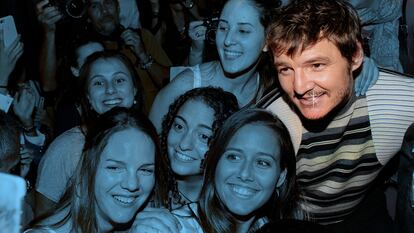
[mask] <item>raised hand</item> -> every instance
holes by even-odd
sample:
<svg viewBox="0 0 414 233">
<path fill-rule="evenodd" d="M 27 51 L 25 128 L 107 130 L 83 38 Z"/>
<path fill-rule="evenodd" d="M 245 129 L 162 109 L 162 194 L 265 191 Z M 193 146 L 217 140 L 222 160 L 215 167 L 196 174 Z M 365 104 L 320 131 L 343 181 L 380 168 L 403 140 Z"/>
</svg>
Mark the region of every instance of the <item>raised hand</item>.
<svg viewBox="0 0 414 233">
<path fill-rule="evenodd" d="M 137 32 L 134 31 L 130 29 L 126 29 L 121 35 L 121 37 L 124 41 L 126 45 L 132 49 L 132 50 L 138 57 L 141 61 L 146 61 L 147 56 L 145 52 L 145 49 L 143 45 L 140 37 Z"/>
<path fill-rule="evenodd" d="M 43 0 L 36 4 L 36 11 L 37 17 L 39 22 L 42 23 L 43 27 L 46 31 L 53 31 L 53 33 L 56 29 L 56 24 L 63 16 L 56 6 L 52 6 L 49 4 L 49 0 Z"/>
<path fill-rule="evenodd" d="M 192 66 L 197 64 L 201 64 L 203 62 L 202 57 L 205 45 L 205 40 L 207 28 L 203 25 L 203 21 L 194 21 L 189 24 L 189 28 L 188 32 L 189 36 L 192 40 L 191 48 L 189 56 L 189 65 Z"/>
<path fill-rule="evenodd" d="M 27 84 L 23 84 L 20 88 L 19 90 L 14 97 L 13 106 L 13 110 L 15 114 L 23 125 L 24 127 L 29 128 L 33 126 L 33 120 L 32 115 L 34 110 L 36 99 L 36 90 L 33 90 L 31 86 Z"/>
</svg>

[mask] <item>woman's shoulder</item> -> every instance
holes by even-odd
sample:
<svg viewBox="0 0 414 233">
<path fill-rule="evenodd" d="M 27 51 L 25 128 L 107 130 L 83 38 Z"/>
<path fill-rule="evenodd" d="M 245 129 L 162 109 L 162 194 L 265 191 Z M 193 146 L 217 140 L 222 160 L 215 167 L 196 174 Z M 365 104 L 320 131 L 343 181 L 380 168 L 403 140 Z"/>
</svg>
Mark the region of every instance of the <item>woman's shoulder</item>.
<svg viewBox="0 0 414 233">
<path fill-rule="evenodd" d="M 76 143 L 83 142 L 85 138 L 80 126 L 76 126 L 64 132 L 53 140 L 50 146 L 51 146 L 55 144 L 61 146 L 61 144 L 66 144 L 71 146 L 73 146 L 67 143 Z"/>
<path fill-rule="evenodd" d="M 49 160 L 53 158 L 60 159 L 66 155 L 70 157 L 75 153 L 81 153 L 83 146 L 85 138 L 79 126 L 73 128 L 66 131 L 53 140 L 51 144 L 48 147 L 42 159 L 43 160 Z"/>
<path fill-rule="evenodd" d="M 176 75 L 176 77 L 165 87 L 161 90 L 161 92 L 168 93 L 179 93 L 180 95 L 184 92 L 190 89 L 192 89 L 194 81 L 194 73 L 192 67 L 187 67 L 189 68 L 184 69 Z"/>
</svg>

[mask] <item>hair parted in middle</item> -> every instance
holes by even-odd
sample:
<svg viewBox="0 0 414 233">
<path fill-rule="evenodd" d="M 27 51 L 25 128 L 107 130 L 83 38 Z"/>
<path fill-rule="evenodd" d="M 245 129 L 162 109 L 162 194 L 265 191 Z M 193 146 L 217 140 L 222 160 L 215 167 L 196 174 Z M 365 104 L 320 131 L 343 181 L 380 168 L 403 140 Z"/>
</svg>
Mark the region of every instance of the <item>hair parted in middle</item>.
<svg viewBox="0 0 414 233">
<path fill-rule="evenodd" d="M 214 135 L 228 117 L 234 113 L 239 110 L 237 98 L 231 93 L 225 91 L 220 88 L 214 87 L 203 87 L 197 88 L 188 91 L 176 99 L 173 104 L 170 105 L 169 110 L 166 116 L 164 117 L 162 125 L 162 131 L 160 136 L 161 150 L 163 157 L 168 158 L 168 145 L 167 141 L 169 132 L 174 122 L 174 120 L 182 106 L 187 102 L 191 100 L 198 100 L 205 104 L 209 107 L 213 109 L 214 113 L 214 119 L 212 127 L 213 135 Z M 168 183 L 169 191 L 177 192 L 175 183 L 174 174 L 170 167 L 169 172 L 171 173 L 168 177 Z"/>
<path fill-rule="evenodd" d="M 80 70 L 79 81 L 78 87 L 81 92 L 81 98 L 80 96 L 82 115 L 82 119 L 83 123 L 87 125 L 92 122 L 96 119 L 98 114 L 92 108 L 89 102 L 87 97 L 89 76 L 91 71 L 92 66 L 97 60 L 102 59 L 110 59 L 114 58 L 117 59 L 126 66 L 130 73 L 133 84 L 137 91 L 136 92 L 134 99 L 136 103 L 131 107 L 138 111 L 142 111 L 144 106 L 144 100 L 141 81 L 132 63 L 126 56 L 119 52 L 112 50 L 103 50 L 105 51 L 96 52 L 87 57 L 85 63 Z"/>
<path fill-rule="evenodd" d="M 237 221 L 219 199 L 217 195 L 214 180 L 217 166 L 220 159 L 224 153 L 228 144 L 237 131 L 249 124 L 258 124 L 268 127 L 274 131 L 278 138 L 275 142 L 280 144 L 280 168 L 287 171 L 286 179 L 280 189 L 280 193 L 278 194 L 275 187 L 271 198 L 267 201 L 265 205 L 255 211 L 257 213 L 256 220 L 263 217 L 271 221 L 277 220 L 283 218 L 291 218 L 296 214 L 297 208 L 297 200 L 299 196 L 299 192 L 296 181 L 296 161 L 295 154 L 288 130 L 282 122 L 276 116 L 264 109 L 247 108 L 239 111 L 227 119 L 214 138 L 211 142 L 209 151 L 206 156 L 206 164 L 204 181 L 200 196 L 199 215 L 201 224 L 204 232 L 208 233 L 225 232 L 234 232 L 236 229 Z M 252 229 L 259 228 L 254 223 Z"/>
<path fill-rule="evenodd" d="M 45 226 L 42 220 L 60 213 L 65 213 L 63 216 L 54 221 L 50 225 L 54 227 L 59 227 L 71 220 L 72 231 L 76 233 L 97 233 L 96 211 L 98 211 L 95 199 L 95 180 L 97 171 L 101 156 L 111 136 L 118 132 L 129 129 L 136 129 L 142 132 L 150 138 L 155 147 L 155 185 L 152 194 L 151 204 L 155 207 L 165 207 L 167 203 L 164 203 L 167 193 L 165 180 L 167 168 L 166 159 L 161 156 L 159 145 L 158 136 L 155 128 L 149 119 L 142 113 L 131 108 L 115 107 L 108 111 L 97 117 L 96 122 L 88 131 L 85 139 L 85 143 L 82 155 L 74 175 L 70 181 L 68 188 L 59 202 L 56 210 L 48 214 L 38 221 L 34 226 Z"/>
</svg>

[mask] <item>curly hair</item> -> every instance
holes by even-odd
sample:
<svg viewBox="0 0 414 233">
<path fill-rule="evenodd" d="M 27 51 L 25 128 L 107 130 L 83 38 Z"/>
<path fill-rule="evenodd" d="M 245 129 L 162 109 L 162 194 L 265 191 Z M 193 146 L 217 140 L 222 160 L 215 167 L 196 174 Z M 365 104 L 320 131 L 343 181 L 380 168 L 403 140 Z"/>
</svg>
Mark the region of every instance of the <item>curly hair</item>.
<svg viewBox="0 0 414 233">
<path fill-rule="evenodd" d="M 168 163 L 170 162 L 168 158 L 168 145 L 167 141 L 169 132 L 171 128 L 175 118 L 177 114 L 181 108 L 187 101 L 192 100 L 199 100 L 206 104 L 209 107 L 213 109 L 214 113 L 214 119 L 212 127 L 213 131 L 213 137 L 216 132 L 222 125 L 225 120 L 231 115 L 239 109 L 237 99 L 232 93 L 224 91 L 220 88 L 212 87 L 201 87 L 203 88 L 198 88 L 188 91 L 176 99 L 173 104 L 170 105 L 169 110 L 167 114 L 164 118 L 162 124 L 162 131 L 160 137 L 161 151 L 162 155 L 168 159 Z M 168 187 L 168 191 L 176 192 L 174 173 L 169 166 Z"/>
</svg>

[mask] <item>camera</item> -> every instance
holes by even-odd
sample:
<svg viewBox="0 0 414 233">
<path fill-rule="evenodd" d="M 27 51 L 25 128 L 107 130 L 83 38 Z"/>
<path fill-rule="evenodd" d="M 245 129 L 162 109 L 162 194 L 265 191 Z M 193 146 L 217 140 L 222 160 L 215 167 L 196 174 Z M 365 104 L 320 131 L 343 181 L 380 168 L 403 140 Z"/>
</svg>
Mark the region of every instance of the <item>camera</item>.
<svg viewBox="0 0 414 233">
<path fill-rule="evenodd" d="M 220 20 L 216 17 L 212 18 L 207 18 L 203 20 L 203 26 L 205 26 L 206 27 L 205 40 L 206 41 L 211 44 L 214 44 L 215 42 L 216 31 L 217 31 L 219 21 Z"/>
<path fill-rule="evenodd" d="M 85 13 L 87 9 L 87 3 L 83 0 L 54 0 L 50 2 L 52 3 L 50 4 L 57 6 L 60 12 L 66 17 L 66 16 L 77 19 L 82 17 Z"/>
</svg>

